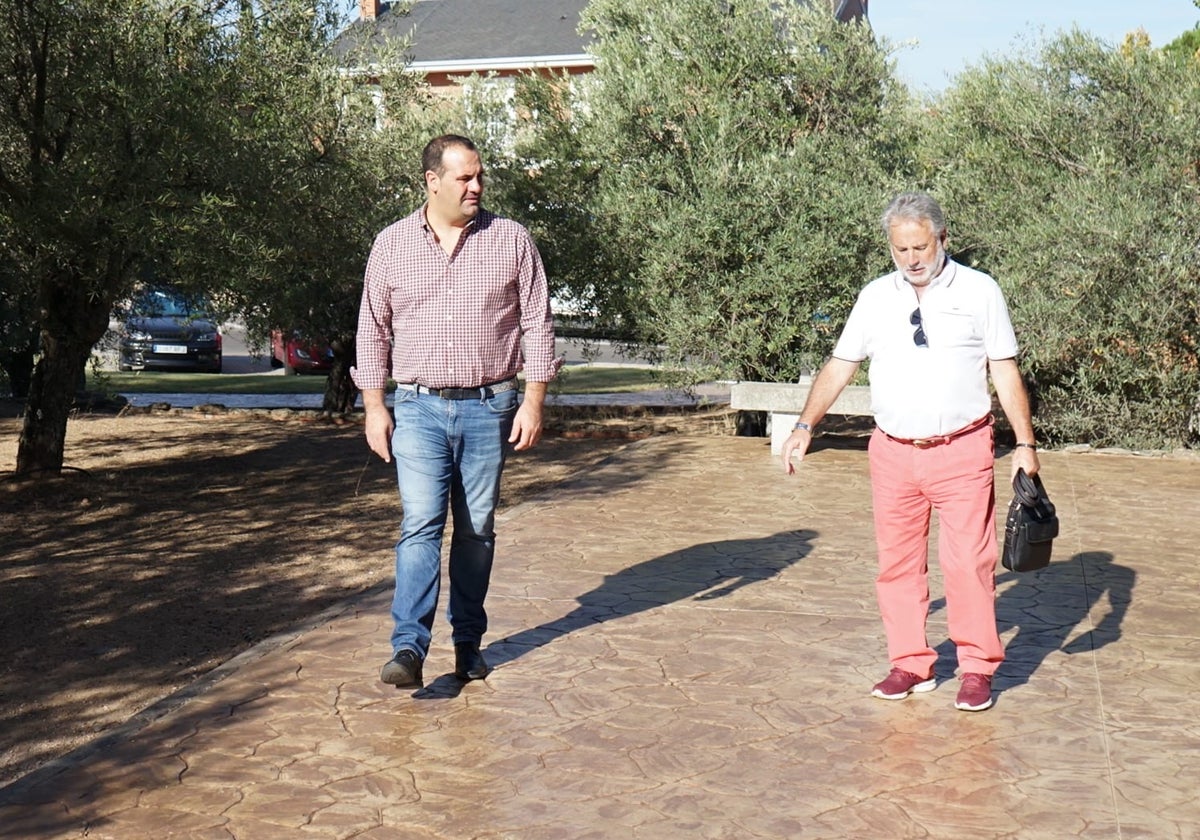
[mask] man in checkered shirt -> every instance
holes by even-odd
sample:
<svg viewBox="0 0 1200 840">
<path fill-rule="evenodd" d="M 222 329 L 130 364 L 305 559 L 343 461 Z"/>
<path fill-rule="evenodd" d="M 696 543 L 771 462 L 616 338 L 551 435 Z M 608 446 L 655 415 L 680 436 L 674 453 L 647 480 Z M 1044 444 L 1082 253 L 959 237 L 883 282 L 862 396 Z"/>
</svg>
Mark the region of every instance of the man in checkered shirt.
<svg viewBox="0 0 1200 840">
<path fill-rule="evenodd" d="M 546 387 L 558 369 L 546 276 L 537 250 L 526 228 L 481 208 L 484 172 L 475 144 L 465 136 L 447 135 L 430 140 L 422 156 L 427 201 L 420 209 L 384 229 L 375 240 L 367 264 L 357 332 L 357 364 L 351 373 L 364 398 L 366 439 L 370 449 L 388 463 L 395 459 L 403 516 L 396 552 L 392 655 L 381 671 L 381 681 L 400 687 L 420 687 L 439 596 L 441 544 L 449 512 L 453 516 L 447 614 L 455 650 L 455 673 L 462 680 L 483 679 L 491 671 L 479 648 L 488 623 L 484 606 L 494 555 L 494 519 L 506 451 L 529 449 L 540 440 Z M 388 377 L 397 382 L 393 412 L 384 404 Z M 525 398 L 518 400 L 517 373 L 525 370 Z"/>
</svg>

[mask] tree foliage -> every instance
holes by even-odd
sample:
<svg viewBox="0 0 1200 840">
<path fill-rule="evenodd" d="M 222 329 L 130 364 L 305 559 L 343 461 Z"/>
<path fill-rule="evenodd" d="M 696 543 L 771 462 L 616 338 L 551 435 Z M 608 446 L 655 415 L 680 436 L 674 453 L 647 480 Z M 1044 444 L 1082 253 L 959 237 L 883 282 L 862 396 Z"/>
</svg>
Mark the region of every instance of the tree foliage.
<svg viewBox="0 0 1200 840">
<path fill-rule="evenodd" d="M 328 338 L 339 353 L 325 405 L 336 411 L 354 403 L 348 376 L 363 262 L 375 232 L 421 203 L 420 147 L 432 134 L 462 130 L 481 141 L 489 169 L 489 204 L 531 227 L 557 295 L 626 339 L 662 348 L 662 359 L 694 378 L 791 379 L 823 362 L 863 282 L 892 267 L 875 222 L 888 197 L 901 189 L 930 188 L 947 207 L 956 256 L 995 275 L 1006 289 L 1038 408 L 1035 422 L 1050 439 L 1146 446 L 1196 442 L 1200 225 L 1200 74 L 1187 37 L 1157 52 L 1139 35 L 1114 48 L 1078 33 L 1059 36 L 1034 54 L 990 60 L 960 76 L 946 94 L 918 106 L 894 80 L 887 49 L 862 25 L 837 23 L 822 4 L 702 0 L 594 0 L 584 16 L 598 64 L 590 77 L 528 76 L 509 91 L 480 78 L 467 88 L 468 111 L 433 105 L 418 81 L 403 72 L 405 44 L 371 45 L 371 80 L 343 72 L 366 61 L 330 48 L 339 25 L 339 0 L 12 0 L 0 16 L 0 342 L 0 365 L 30 390 L 17 469 L 59 469 L 72 391 L 115 306 L 146 275 L 215 296 L 227 310 L 243 312 L 258 342 L 277 326 Z"/>
<path fill-rule="evenodd" d="M 232 301 L 245 321 L 251 339 L 263 345 L 274 328 L 327 341 L 334 352 L 334 367 L 328 379 L 323 409 L 341 413 L 352 409 L 358 392 L 350 378 L 363 268 L 375 233 L 421 200 L 420 151 L 427 138 L 429 94 L 418 77 L 404 72 L 406 43 L 373 46 L 369 53 L 356 51 L 353 31 L 344 34 L 336 46 L 328 30 L 318 43 L 291 44 L 297 55 L 252 57 L 261 70 L 280 78 L 285 86 L 258 124 L 274 165 L 259 168 L 235 218 L 257 226 L 262 258 L 249 272 L 231 284 Z M 373 70 L 370 79 L 360 71 L 368 62 Z M 386 122 L 379 103 L 388 103 Z"/>
<path fill-rule="evenodd" d="M 755 0 L 731 5 L 713 0 L 637 3 L 626 0 L 597 0 L 588 7 L 582 26 L 593 33 L 597 70 L 585 78 L 524 78 L 511 99 L 499 97 L 476 109 L 476 122 L 496 126 L 493 158 L 502 161 L 494 198 L 534 229 L 557 294 L 591 316 L 605 332 L 662 350 L 662 360 L 692 377 L 789 379 L 821 363 L 866 276 L 885 258 L 873 221 L 910 157 L 913 130 L 904 117 L 904 95 L 892 82 L 886 55 L 863 26 L 839 24 L 825 9 Z"/>
<path fill-rule="evenodd" d="M 1190 59 L 1200 64 L 1200 23 L 1186 31 L 1164 47 L 1164 52 L 1185 59 Z M 1194 5 L 1200 10 L 1200 0 L 1194 0 Z"/>
<path fill-rule="evenodd" d="M 1165 52 L 1200 64 L 1200 25 L 1179 36 L 1169 44 L 1164 47 Z"/>
<path fill-rule="evenodd" d="M 597 72 L 579 119 L 583 157 L 597 174 L 591 214 L 605 226 L 605 247 L 620 256 L 621 271 L 606 278 L 644 338 L 663 345 L 667 362 L 686 363 L 697 375 L 753 379 L 791 379 L 822 361 L 865 278 L 885 257 L 873 222 L 909 158 L 911 133 L 902 116 L 903 92 L 893 84 L 887 58 L 865 26 L 840 24 L 824 8 L 754 0 L 733 4 L 710 0 L 640 3 L 629 0 L 598 0 L 588 7 L 583 25 L 596 33 Z"/>
<path fill-rule="evenodd" d="M 517 92 L 505 194 L 515 212 L 533 216 L 569 290 L 608 320 L 666 348 L 666 360 L 688 364 L 695 376 L 786 379 L 821 362 L 865 278 L 890 268 L 874 222 L 888 196 L 899 189 L 929 188 L 948 208 L 955 256 L 996 275 L 1005 288 L 1017 327 L 1042 434 L 1054 440 L 1147 447 L 1195 443 L 1197 432 L 1197 360 L 1200 134 L 1196 62 L 1178 49 L 1154 50 L 1142 33 L 1115 47 L 1078 33 L 1061 35 L 1032 54 L 995 59 L 963 74 L 945 94 L 918 107 L 893 84 L 885 52 L 861 27 L 838 25 L 818 11 L 781 4 L 595 0 L 584 22 L 596 35 L 597 72 L 569 97 L 563 81 L 531 81 Z"/>
<path fill-rule="evenodd" d="M 127 290 L 140 265 L 153 260 L 158 242 L 146 233 L 159 207 L 177 205 L 189 181 L 209 163 L 203 153 L 180 164 L 172 153 L 174 137 L 202 127 L 180 98 L 181 81 L 205 68 L 191 41 L 198 35 L 186 16 L 171 27 L 169 15 L 149 5 L 99 1 L 72 3 L 18 0 L 8 5 L 0 23 L 0 51 L 8 65 L 0 76 L 0 97 L 7 105 L 0 114 L 0 212 L 4 232 L 5 290 L 36 325 L 39 357 L 29 382 L 29 409 L 19 446 L 18 471 L 59 468 L 68 407 L 91 346 L 105 332 L 114 299 Z M 11 350 L 20 350 L 24 337 L 3 342 Z"/>
<path fill-rule="evenodd" d="M 147 275 L 192 290 L 208 292 L 228 308 L 255 298 L 264 324 L 294 315 L 291 290 L 324 284 L 333 301 L 343 301 L 347 276 L 359 276 L 374 212 L 355 214 L 356 206 L 378 207 L 390 192 L 366 156 L 353 146 L 364 118 L 328 49 L 342 11 L 334 0 L 81 0 L 13 0 L 0 18 L 0 53 L 8 63 L 0 79 L 0 241 L 5 299 L 36 324 L 36 351 L 17 463 L 19 472 L 56 471 L 62 466 L 67 413 L 90 349 L 106 331 L 113 308 Z M 27 344 L 19 332 L 0 342 L 15 351 Z"/>
<path fill-rule="evenodd" d="M 1200 176 L 1200 74 L 1186 60 L 1130 42 L 1118 50 L 1076 31 L 1046 44 L 1037 56 L 996 59 L 964 74 L 942 100 L 933 130 L 922 134 L 922 158 L 927 177 L 950 211 L 952 243 L 970 262 L 995 275 L 1005 289 L 1023 349 L 1023 360 L 1037 404 L 1036 423 L 1049 439 L 1138 446 L 1178 446 L 1194 439 L 1194 414 L 1199 386 L 1197 344 L 1200 337 Z"/>
<path fill-rule="evenodd" d="M 536 241 L 547 272 L 551 293 L 562 305 L 588 321 L 592 329 L 612 338 L 635 338 L 631 327 L 637 317 L 621 285 L 609 281 L 627 270 L 627 262 L 617 250 L 608 246 L 614 235 L 612 220 L 595 212 L 600 168 L 583 144 L 585 137 L 580 120 L 595 79 L 589 76 L 528 74 L 517 77 L 511 87 L 490 76 L 467 81 L 465 131 L 480 143 L 487 161 L 487 204 L 527 226 Z"/>
</svg>

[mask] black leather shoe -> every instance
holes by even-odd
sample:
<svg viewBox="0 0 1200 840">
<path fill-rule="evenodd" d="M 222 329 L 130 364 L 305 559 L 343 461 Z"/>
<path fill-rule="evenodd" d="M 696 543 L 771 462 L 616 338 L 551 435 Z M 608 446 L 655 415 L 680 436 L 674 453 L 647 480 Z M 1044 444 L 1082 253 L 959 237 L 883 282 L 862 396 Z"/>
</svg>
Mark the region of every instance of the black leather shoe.
<svg viewBox="0 0 1200 840">
<path fill-rule="evenodd" d="M 423 687 L 422 671 L 423 663 L 419 656 L 413 651 L 409 649 L 401 649 L 394 657 L 383 666 L 380 677 L 382 682 L 393 685 L 399 688 L 408 687 Z"/>
<path fill-rule="evenodd" d="M 480 651 L 479 642 L 460 642 L 455 644 L 455 656 L 456 662 L 455 675 L 462 680 L 478 680 L 486 678 L 491 669 Z"/>
</svg>

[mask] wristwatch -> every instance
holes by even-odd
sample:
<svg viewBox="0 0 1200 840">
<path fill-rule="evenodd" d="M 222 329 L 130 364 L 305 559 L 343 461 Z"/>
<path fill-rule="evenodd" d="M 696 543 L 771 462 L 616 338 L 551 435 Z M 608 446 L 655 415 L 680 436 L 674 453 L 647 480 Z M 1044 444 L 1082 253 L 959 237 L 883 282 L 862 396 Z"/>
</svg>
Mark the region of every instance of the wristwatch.
<svg viewBox="0 0 1200 840">
<path fill-rule="evenodd" d="M 797 421 L 793 427 L 793 432 L 798 431 L 806 431 L 812 434 L 813 430 L 812 426 L 805 422 L 801 421 Z"/>
</svg>

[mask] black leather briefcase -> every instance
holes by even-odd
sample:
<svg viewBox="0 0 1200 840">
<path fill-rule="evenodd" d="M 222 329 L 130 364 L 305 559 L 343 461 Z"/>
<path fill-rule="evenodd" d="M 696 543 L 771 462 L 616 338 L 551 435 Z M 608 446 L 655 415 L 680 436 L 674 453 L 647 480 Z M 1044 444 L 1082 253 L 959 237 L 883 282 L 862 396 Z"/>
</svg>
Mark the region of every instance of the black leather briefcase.
<svg viewBox="0 0 1200 840">
<path fill-rule="evenodd" d="M 1023 469 L 1019 469 L 1013 481 L 1014 497 L 1010 504 L 1006 521 L 1004 545 L 1001 559 L 1004 568 L 1017 572 L 1028 572 L 1046 567 L 1051 560 L 1052 542 L 1059 532 L 1059 521 L 1055 509 L 1046 492 L 1039 475 L 1028 476 Z"/>
</svg>

